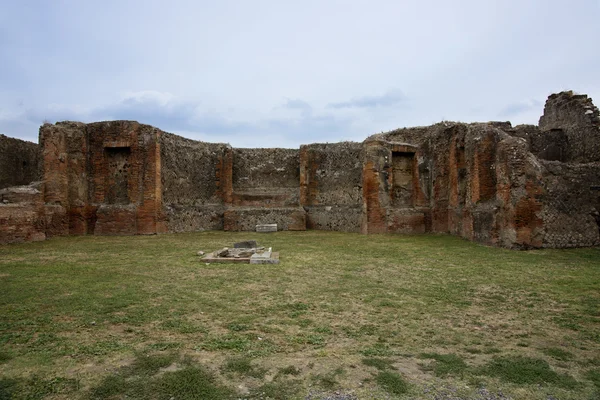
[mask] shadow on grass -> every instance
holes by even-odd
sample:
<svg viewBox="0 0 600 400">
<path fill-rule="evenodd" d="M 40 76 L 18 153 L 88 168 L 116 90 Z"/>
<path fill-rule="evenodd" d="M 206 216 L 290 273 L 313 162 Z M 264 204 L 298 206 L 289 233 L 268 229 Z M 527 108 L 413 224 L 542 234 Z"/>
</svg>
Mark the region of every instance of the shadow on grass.
<svg viewBox="0 0 600 400">
<path fill-rule="evenodd" d="M 35 400 L 42 399 L 52 395 L 67 395 L 76 393 L 79 388 L 79 381 L 75 379 L 57 377 L 45 380 L 36 376 L 26 379 L 0 379 L 0 400 L 20 399 Z"/>
<path fill-rule="evenodd" d="M 400 374 L 389 371 L 381 371 L 376 375 L 375 379 L 378 384 L 385 390 L 389 393 L 399 395 L 407 392 L 409 388 L 408 384 Z"/>
<path fill-rule="evenodd" d="M 444 377 L 449 375 L 462 376 L 467 368 L 467 364 L 458 356 L 454 354 L 423 353 L 420 358 L 422 358 L 435 360 L 432 367 L 424 368 L 426 370 L 432 370 L 435 375 L 439 377 Z"/>
<path fill-rule="evenodd" d="M 519 356 L 507 356 L 505 357 L 495 357 L 485 365 L 475 370 L 476 374 L 496 377 L 504 381 L 522 385 L 523 384 L 549 384 L 568 389 L 573 389 L 579 384 L 572 376 L 565 374 L 560 374 L 552 370 L 549 365 L 545 360 Z"/>
<path fill-rule="evenodd" d="M 214 375 L 200 366 L 185 365 L 179 370 L 165 372 L 160 374 L 160 370 L 171 365 L 177 356 L 171 354 L 157 354 L 153 355 L 139 355 L 131 366 L 123 368 L 119 373 L 106 377 L 97 387 L 92 389 L 90 394 L 93 399 L 103 399 L 115 396 L 123 396 L 130 399 L 169 398 L 175 398 L 179 400 L 196 399 L 214 400 L 231 398 L 235 396 L 235 392 L 228 388 L 218 383 Z"/>
</svg>

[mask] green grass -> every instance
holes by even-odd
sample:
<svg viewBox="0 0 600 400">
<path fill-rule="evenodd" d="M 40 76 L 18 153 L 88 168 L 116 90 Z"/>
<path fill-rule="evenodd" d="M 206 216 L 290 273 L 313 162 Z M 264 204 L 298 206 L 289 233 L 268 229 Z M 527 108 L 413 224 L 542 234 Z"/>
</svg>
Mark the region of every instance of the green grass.
<svg viewBox="0 0 600 400">
<path fill-rule="evenodd" d="M 592 398 L 597 391 L 600 344 L 600 249 L 513 251 L 482 246 L 449 236 L 365 235 L 308 231 L 269 234 L 214 232 L 150 236 L 54 238 L 45 242 L 0 246 L 0 399 L 53 398 L 194 398 L 303 398 L 312 390 L 352 392 L 367 400 L 374 393 L 395 398 L 427 398 L 423 389 L 429 385 L 462 389 L 461 396 L 475 398 L 480 385 L 516 398 L 546 399 L 550 397 L 565 399 Z M 211 251 L 244 239 L 253 239 L 280 252 L 280 265 L 206 264 L 196 255 L 199 250 Z"/>
<path fill-rule="evenodd" d="M 431 369 L 436 376 L 443 377 L 450 375 L 454 375 L 461 376 L 467 368 L 467 364 L 465 362 L 462 358 L 455 354 L 447 354 L 427 353 L 423 353 L 420 357 L 422 358 L 435 360 L 432 368 Z"/>
<path fill-rule="evenodd" d="M 171 398 L 184 399 L 219 399 L 232 398 L 236 395 L 233 390 L 219 383 L 216 377 L 204 367 L 197 365 L 190 365 L 189 360 L 184 360 L 177 364 L 173 364 L 177 357 L 175 354 L 139 354 L 131 365 L 120 369 L 115 373 L 104 377 L 101 382 L 90 390 L 89 394 L 91 398 L 97 399 L 114 398 L 112 397 L 136 399 L 167 399 Z M 174 370 L 168 372 L 165 368 L 175 366 Z"/>
<path fill-rule="evenodd" d="M 407 383 L 403 377 L 396 373 L 388 371 L 380 371 L 376 376 L 376 382 L 385 390 L 390 393 L 399 395 L 407 392 L 409 387 Z"/>
<path fill-rule="evenodd" d="M 381 371 L 392 369 L 393 367 L 392 368 L 393 361 L 389 360 L 390 359 L 374 358 L 365 358 L 361 361 L 364 365 L 373 367 Z"/>
<path fill-rule="evenodd" d="M 547 355 L 555 359 L 563 361 L 568 361 L 572 359 L 573 359 L 573 354 L 563 349 L 554 347 L 550 347 L 548 348 L 542 349 L 542 352 Z"/>
<path fill-rule="evenodd" d="M 484 366 L 477 371 L 481 374 L 497 377 L 504 381 L 520 384 L 552 384 L 569 389 L 575 388 L 577 383 L 573 377 L 567 374 L 560 374 L 551 369 L 548 363 L 541 359 L 519 356 L 495 357 Z"/>
<path fill-rule="evenodd" d="M 131 375 L 146 376 L 151 376 L 156 374 L 160 369 L 168 367 L 175 361 L 176 357 L 174 354 L 140 354 L 135 360 L 129 368 Z"/>
<path fill-rule="evenodd" d="M 588 371 L 587 371 L 585 375 L 586 379 L 587 379 L 593 382 L 593 383 L 596 387 L 600 388 L 600 369 L 592 369 Z"/>
<path fill-rule="evenodd" d="M 21 399 L 34 400 L 46 398 L 53 395 L 75 395 L 79 388 L 79 383 L 76 379 L 70 378 L 56 377 L 49 379 L 43 379 L 35 375 L 29 378 L 13 379 L 0 379 L 0 400 Z"/>
<path fill-rule="evenodd" d="M 244 376 L 258 378 L 263 378 L 267 371 L 266 369 L 262 368 L 258 368 L 251 364 L 251 359 L 244 357 L 233 357 L 228 359 L 227 359 L 222 368 L 223 371 L 237 373 Z"/>
</svg>

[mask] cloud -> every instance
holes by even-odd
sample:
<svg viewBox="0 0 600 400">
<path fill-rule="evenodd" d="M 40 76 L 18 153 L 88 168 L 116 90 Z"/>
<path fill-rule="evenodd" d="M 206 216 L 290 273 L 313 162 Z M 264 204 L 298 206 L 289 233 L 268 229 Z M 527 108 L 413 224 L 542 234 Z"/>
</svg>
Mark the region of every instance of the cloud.
<svg viewBox="0 0 600 400">
<path fill-rule="evenodd" d="M 192 128 L 196 125 L 196 121 L 201 113 L 201 103 L 196 101 L 181 99 L 168 92 L 163 92 L 147 90 L 146 91 L 130 92 L 125 93 L 120 100 L 113 104 L 106 106 L 97 108 L 92 111 L 91 116 L 94 120 L 135 120 L 166 129 L 180 129 L 184 130 Z"/>
<path fill-rule="evenodd" d="M 29 107 L 25 109 L 24 113 L 21 117 L 33 123 L 40 124 L 50 121 L 52 122 L 68 120 L 83 121 L 88 120 L 90 112 L 90 110 L 78 105 L 74 105 L 51 103 L 46 106 L 38 108 L 33 108 Z"/>
<path fill-rule="evenodd" d="M 111 0 L 104 2 L 4 2 L 0 18 L 0 109 L 21 114 L 0 116 L 0 129 L 9 135 L 34 136 L 41 122 L 70 119 L 88 122 L 106 119 L 134 119 L 173 132 L 195 132 L 200 140 L 231 141 L 233 145 L 254 141 L 255 137 L 297 145 L 311 140 L 334 141 L 367 136 L 383 129 L 428 124 L 442 119 L 496 120 L 500 111 L 514 122 L 535 123 L 543 106 L 517 100 L 540 99 L 551 92 L 572 88 L 600 99 L 600 85 L 595 67 L 600 64 L 600 52 L 590 50 L 591 38 L 599 37 L 598 0 L 586 0 L 577 8 L 568 2 L 553 0 L 542 6 L 522 1 L 437 3 L 384 0 L 376 2 L 352 1 L 352 6 L 340 7 L 338 2 L 286 2 L 272 0 L 261 2 L 237 2 L 234 10 L 229 2 L 169 2 L 133 0 L 126 2 Z M 569 29 L 555 29 L 562 21 L 579 21 Z M 509 36 L 505 21 L 511 20 Z M 111 28 L 106 30 L 106 21 L 112 21 Z"/>
<path fill-rule="evenodd" d="M 38 138 L 38 132 L 40 124 L 33 123 L 24 118 L 5 118 L 7 119 L 0 118 L 0 133 L 12 137 L 17 137 L 23 140 L 37 142 Z"/>
<path fill-rule="evenodd" d="M 498 114 L 498 116 L 503 118 L 512 117 L 531 111 L 535 111 L 541 114 L 543 106 L 543 102 L 536 99 L 530 99 L 523 101 L 512 103 L 503 108 Z"/>
<path fill-rule="evenodd" d="M 301 110 L 307 112 L 313 111 L 312 110 L 312 106 L 308 103 L 302 100 L 298 99 L 287 99 L 285 103 L 283 105 L 284 108 L 291 109 Z"/>
<path fill-rule="evenodd" d="M 366 108 L 387 107 L 407 102 L 407 99 L 401 90 L 394 89 L 387 92 L 382 95 L 374 96 L 365 96 L 357 98 L 354 98 L 348 101 L 332 103 L 328 104 L 327 107 L 336 109 L 343 108 Z"/>
<path fill-rule="evenodd" d="M 300 144 L 349 140 L 362 141 L 370 134 L 388 125 L 397 127 L 390 119 L 390 114 L 398 118 L 398 112 L 388 107 L 344 108 L 319 107 L 299 98 L 285 97 L 281 103 L 263 112 L 242 112 L 232 106 L 212 104 L 205 100 L 186 99 L 167 92 L 144 90 L 124 93 L 111 102 L 88 108 L 79 105 L 55 104 L 37 108 L 33 107 L 24 108 L 17 114 L 0 114 L 0 129 L 5 128 L 7 134 L 20 134 L 34 140 L 38 127 L 44 122 L 54 122 L 66 120 L 89 122 L 108 120 L 134 120 L 157 127 L 165 131 L 181 135 L 192 139 L 210 142 L 227 142 L 236 147 L 282 147 L 297 148 Z M 27 124 L 19 124 L 19 119 Z"/>
<path fill-rule="evenodd" d="M 343 110 L 317 110 L 304 100 L 287 98 L 284 102 L 265 115 L 243 116 L 231 108 L 226 112 L 207 108 L 201 101 L 187 100 L 165 92 L 146 90 L 125 93 L 115 102 L 89 109 L 76 105 L 54 104 L 39 108 L 29 108 L 16 114 L 0 113 L 0 128 L 19 131 L 26 128 L 32 130 L 46 121 L 55 122 L 66 120 L 89 122 L 105 120 L 134 120 L 157 127 L 163 130 L 199 140 L 215 142 L 228 142 L 238 147 L 297 147 L 299 143 L 322 141 L 330 137 L 349 138 L 353 132 L 352 127 L 357 116 Z"/>
</svg>

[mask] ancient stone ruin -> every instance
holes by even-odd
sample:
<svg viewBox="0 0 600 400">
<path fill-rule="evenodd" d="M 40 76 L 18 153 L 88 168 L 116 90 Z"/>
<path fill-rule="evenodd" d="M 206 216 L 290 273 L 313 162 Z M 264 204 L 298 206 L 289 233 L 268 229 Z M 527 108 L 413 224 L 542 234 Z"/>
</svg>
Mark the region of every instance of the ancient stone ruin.
<svg viewBox="0 0 600 400">
<path fill-rule="evenodd" d="M 260 224 L 277 224 L 278 230 L 326 230 L 369 233 L 448 233 L 486 244 L 518 249 L 548 247 L 600 246 L 600 113 L 587 96 L 564 92 L 549 96 L 538 126 L 528 125 L 511 126 L 509 122 L 471 123 L 442 122 L 428 127 L 406 128 L 371 136 L 361 143 L 306 144 L 297 149 L 237 149 L 225 144 L 207 143 L 186 139 L 137 122 L 119 121 L 90 123 L 66 122 L 41 126 L 38 145 L 0 135 L 0 244 L 40 239 L 60 235 L 125 235 L 206 230 L 252 231 Z"/>
<path fill-rule="evenodd" d="M 255 240 L 241 242 L 235 243 L 233 248 L 225 247 L 207 254 L 201 251 L 197 254 L 203 256 L 202 261 L 206 263 L 238 263 L 261 264 L 279 264 L 279 252 L 274 252 L 271 247 L 267 248 L 263 246 L 258 246 Z"/>
</svg>

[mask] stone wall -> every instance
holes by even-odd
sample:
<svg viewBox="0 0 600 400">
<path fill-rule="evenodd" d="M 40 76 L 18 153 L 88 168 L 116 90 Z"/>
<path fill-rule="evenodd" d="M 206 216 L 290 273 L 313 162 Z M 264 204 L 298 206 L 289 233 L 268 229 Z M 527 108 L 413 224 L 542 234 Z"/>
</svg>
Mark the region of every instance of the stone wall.
<svg viewBox="0 0 600 400">
<path fill-rule="evenodd" d="M 562 161 L 581 162 L 587 162 L 600 161 L 600 111 L 594 105 L 591 98 L 586 95 L 574 94 L 571 90 L 551 95 L 546 102 L 543 115 L 539 121 L 539 127 L 542 132 L 555 131 L 564 131 L 564 147 L 566 147 L 566 155 Z"/>
<path fill-rule="evenodd" d="M 174 232 L 193 231 L 209 229 L 223 229 L 224 198 L 223 187 L 227 187 L 229 183 L 223 170 L 226 163 L 226 159 L 231 157 L 231 147 L 226 144 L 214 144 L 191 140 L 175 135 L 163 132 L 160 137 L 161 149 L 161 177 L 163 201 L 163 209 L 168 231 Z"/>
<path fill-rule="evenodd" d="M 508 122 L 466 123 L 444 122 L 427 127 L 405 128 L 371 136 L 362 143 L 309 144 L 295 149 L 234 149 L 226 144 L 211 144 L 186 139 L 131 120 L 93 123 L 64 122 L 40 127 L 40 142 L 44 167 L 44 183 L 27 187 L 11 187 L 0 190 L 0 242 L 38 240 L 48 236 L 71 234 L 141 234 L 219 229 L 238 231 L 254 230 L 257 224 L 277 224 L 280 231 L 312 229 L 372 233 L 448 233 L 489 245 L 520 249 L 547 247 L 591 246 L 600 244 L 600 144 L 597 109 L 587 97 L 565 92 L 549 97 L 540 126 L 526 125 L 513 126 Z"/>
<path fill-rule="evenodd" d="M 544 191 L 540 197 L 541 217 L 543 224 L 543 247 L 558 248 L 588 246 L 600 246 L 600 163 L 563 163 L 555 161 L 540 161 L 542 168 L 542 184 Z"/>
<path fill-rule="evenodd" d="M 306 213 L 302 207 L 231 207 L 226 210 L 224 214 L 224 229 L 228 231 L 256 231 L 256 225 L 263 224 L 277 224 L 277 230 L 281 231 L 288 230 L 301 231 L 306 229 Z"/>
<path fill-rule="evenodd" d="M 66 223 L 61 224 L 62 230 L 54 234 L 147 234 L 165 231 L 164 220 L 162 213 L 162 194 L 160 176 L 160 149 L 159 138 L 161 131 L 153 127 L 130 121 L 114 121 L 88 124 L 73 122 L 62 122 L 54 125 L 46 124 L 40 128 L 40 142 L 43 148 L 44 170 L 44 203 L 58 207 L 57 213 L 63 213 Z"/>
<path fill-rule="evenodd" d="M 45 229 L 43 196 L 42 195 L 40 181 L 33 184 L 25 186 L 16 186 L 0 189 L 0 244 L 7 243 L 16 243 L 28 241 L 37 241 L 46 239 Z"/>
<path fill-rule="evenodd" d="M 299 163 L 298 150 L 294 149 L 273 148 L 269 149 L 261 148 L 253 149 L 233 149 L 232 187 L 233 191 L 232 206 L 280 207 L 299 206 Z"/>
<path fill-rule="evenodd" d="M 356 232 L 360 232 L 363 215 L 362 182 L 363 147 L 361 143 L 351 142 L 343 142 L 341 143 L 304 145 L 300 147 L 300 192 L 301 204 L 307 212 L 307 228 L 311 229 Z"/>
<path fill-rule="evenodd" d="M 404 129 L 373 136 L 366 141 L 367 155 L 364 167 L 366 225 L 363 230 L 367 233 L 393 232 L 406 233 L 438 232 L 449 233 L 486 244 L 515 248 L 539 247 L 542 243 L 541 221 L 539 217 L 539 196 L 541 192 L 541 171 L 529 148 L 528 139 L 506 133 L 502 128 L 509 130 L 510 125 L 505 123 L 485 123 L 467 124 L 446 122 L 428 128 Z"/>
<path fill-rule="evenodd" d="M 41 180 L 42 174 L 42 165 L 40 161 L 40 147 L 38 144 L 10 137 L 0 134 L 0 189 L 11 186 L 26 185 L 32 182 Z"/>
</svg>

